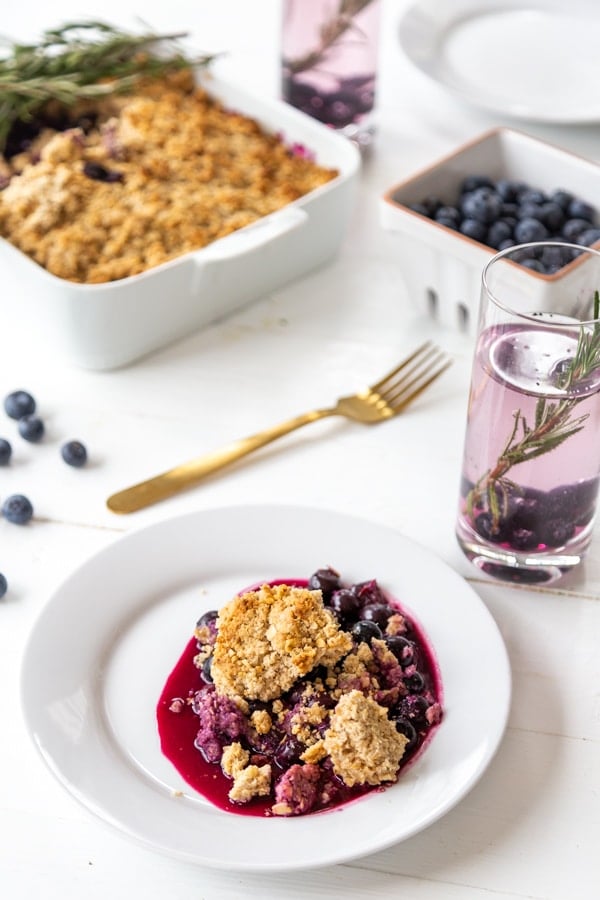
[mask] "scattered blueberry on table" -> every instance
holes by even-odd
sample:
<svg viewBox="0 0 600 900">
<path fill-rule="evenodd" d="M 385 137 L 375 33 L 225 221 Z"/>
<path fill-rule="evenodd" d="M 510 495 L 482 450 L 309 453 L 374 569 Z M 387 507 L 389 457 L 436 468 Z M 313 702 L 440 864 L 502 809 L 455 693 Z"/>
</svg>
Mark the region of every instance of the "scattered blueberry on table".
<svg viewBox="0 0 600 900">
<path fill-rule="evenodd" d="M 45 431 L 44 423 L 40 417 L 32 414 L 21 417 L 18 421 L 18 430 L 20 435 L 27 441 L 34 443 L 41 441 L 44 435 Z"/>
<path fill-rule="evenodd" d="M 61 454 L 64 461 L 70 466 L 78 468 L 83 467 L 87 461 L 87 450 L 84 444 L 76 440 L 71 440 L 61 446 Z"/>
<path fill-rule="evenodd" d="M 12 453 L 12 448 L 10 442 L 4 438 L 0 438 L 0 465 L 6 465 L 9 463 Z"/>
<path fill-rule="evenodd" d="M 32 415 L 35 411 L 36 407 L 36 403 L 33 397 L 27 392 L 23 390 L 18 390 L 6 395 L 4 402 L 4 408 L 8 416 L 18 420 L 27 415 Z"/>
<path fill-rule="evenodd" d="M 21 525 L 27 524 L 31 519 L 33 515 L 33 506 L 27 497 L 21 494 L 16 494 L 8 497 L 4 502 L 2 506 L 2 514 L 10 523 Z"/>
<path fill-rule="evenodd" d="M 547 192 L 533 188 L 525 182 L 501 178 L 496 180 L 484 175 L 471 175 L 463 179 L 453 203 L 432 196 L 423 198 L 420 202 L 408 204 L 408 208 L 447 228 L 456 231 L 497 251 L 504 250 L 517 245 L 543 241 L 572 243 L 589 247 L 600 241 L 600 227 L 597 213 L 591 204 L 563 189 Z M 575 258 L 578 252 L 557 246 L 556 253 L 543 255 L 536 250 L 523 251 L 517 261 L 523 265 L 542 274 L 553 274 Z"/>
</svg>

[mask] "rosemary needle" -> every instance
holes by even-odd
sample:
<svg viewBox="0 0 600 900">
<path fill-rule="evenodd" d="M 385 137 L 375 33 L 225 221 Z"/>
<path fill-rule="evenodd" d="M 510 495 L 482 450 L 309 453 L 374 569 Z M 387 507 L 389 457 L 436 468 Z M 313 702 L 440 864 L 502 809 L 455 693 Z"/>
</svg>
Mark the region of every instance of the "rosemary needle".
<svg viewBox="0 0 600 900">
<path fill-rule="evenodd" d="M 9 43 L 7 53 L 0 57 L 0 153 L 4 148 L 7 137 L 15 122 L 31 120 L 48 101 L 55 100 L 69 106 L 81 99 L 89 99 L 130 91 L 141 78 L 156 77 L 181 69 L 208 65 L 215 57 L 206 54 L 196 58 L 187 57 L 175 43 L 186 34 L 128 33 L 102 21 L 68 23 L 58 28 L 44 31 L 38 43 L 32 44 Z"/>
</svg>

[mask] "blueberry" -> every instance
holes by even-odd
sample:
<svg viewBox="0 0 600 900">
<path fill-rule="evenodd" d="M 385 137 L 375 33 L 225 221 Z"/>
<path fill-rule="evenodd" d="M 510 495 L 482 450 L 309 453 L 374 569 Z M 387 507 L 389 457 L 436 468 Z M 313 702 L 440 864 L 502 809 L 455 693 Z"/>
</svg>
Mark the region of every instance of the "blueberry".
<svg viewBox="0 0 600 900">
<path fill-rule="evenodd" d="M 518 243 L 527 243 L 547 240 L 549 233 L 546 228 L 539 220 L 529 217 L 520 220 L 515 227 L 514 236 Z"/>
<path fill-rule="evenodd" d="M 0 465 L 7 465 L 10 460 L 12 452 L 12 448 L 10 443 L 4 438 L 0 438 Z"/>
<path fill-rule="evenodd" d="M 0 599 L 5 596 L 8 588 L 7 578 L 0 572 Z"/>
<path fill-rule="evenodd" d="M 425 698 L 420 695 L 416 695 L 410 694 L 401 700 L 399 706 L 399 710 L 401 717 L 407 718 L 411 723 L 417 727 L 426 725 L 426 720 L 425 715 L 429 705 Z"/>
<path fill-rule="evenodd" d="M 87 451 L 85 445 L 75 439 L 64 444 L 61 448 L 61 454 L 64 461 L 69 465 L 75 467 L 81 467 L 85 465 L 87 461 Z"/>
<path fill-rule="evenodd" d="M 575 532 L 575 524 L 572 522 L 559 520 L 551 520 L 545 523 L 541 531 L 540 536 L 542 542 L 551 547 L 557 547 L 566 544 L 573 536 Z"/>
<path fill-rule="evenodd" d="M 212 663 L 213 659 L 212 655 L 206 658 L 203 663 L 201 669 L 201 676 L 203 680 L 207 683 L 213 683 L 212 671 Z"/>
<path fill-rule="evenodd" d="M 406 638 L 400 635 L 389 635 L 384 638 L 386 644 L 388 648 L 401 663 L 405 666 L 410 665 L 414 660 L 415 651 L 414 644 Z"/>
<path fill-rule="evenodd" d="M 552 201 L 548 201 L 539 208 L 540 219 L 545 226 L 549 229 L 551 233 L 556 233 L 560 231 L 565 221 L 565 215 L 563 210 L 560 205 Z"/>
<path fill-rule="evenodd" d="M 418 694 L 424 690 L 425 686 L 425 679 L 422 674 L 418 672 L 415 672 L 411 675 L 406 677 L 405 684 L 408 689 L 411 693 Z"/>
<path fill-rule="evenodd" d="M 18 390 L 7 395 L 4 401 L 4 408 L 8 416 L 14 419 L 20 419 L 24 416 L 34 414 L 36 407 L 36 403 L 33 397 L 27 392 L 22 390 Z"/>
<path fill-rule="evenodd" d="M 466 236 L 482 243 L 486 242 L 488 229 L 483 223 L 471 218 L 465 218 L 459 227 L 460 232 Z"/>
<path fill-rule="evenodd" d="M 376 579 L 372 579 L 365 582 L 355 583 L 351 589 L 356 595 L 363 606 L 371 604 L 385 603 L 385 597 Z"/>
<path fill-rule="evenodd" d="M 320 590 L 326 599 L 334 590 L 339 589 L 340 583 L 339 573 L 330 567 L 325 567 L 317 570 L 308 578 L 308 588 L 311 590 Z"/>
<path fill-rule="evenodd" d="M 375 622 L 360 620 L 353 627 L 351 631 L 352 636 L 358 643 L 362 642 L 369 643 L 374 639 L 382 640 L 383 634 L 380 628 Z"/>
<path fill-rule="evenodd" d="M 286 736 L 279 744 L 274 753 L 275 762 L 283 769 L 287 769 L 293 764 L 299 762 L 301 755 L 306 748 L 302 743 L 292 736 Z"/>
<path fill-rule="evenodd" d="M 505 240 L 511 238 L 512 230 L 509 224 L 501 219 L 491 224 L 488 232 L 487 239 L 489 245 L 499 250 L 499 245 Z"/>
<path fill-rule="evenodd" d="M 456 207 L 446 205 L 439 208 L 436 212 L 434 217 L 436 221 L 444 220 L 444 225 L 447 219 L 448 220 L 452 221 L 456 227 L 459 225 L 462 217 L 459 211 Z"/>
<path fill-rule="evenodd" d="M 454 219 L 436 214 L 434 221 L 438 224 L 456 231 L 458 230 L 458 225 Z"/>
<path fill-rule="evenodd" d="M 330 599 L 330 606 L 341 619 L 350 620 L 357 617 L 360 607 L 360 601 L 354 592 L 346 587 L 333 592 Z"/>
<path fill-rule="evenodd" d="M 402 717 L 398 717 L 394 721 L 397 731 L 405 736 L 408 742 L 405 746 L 405 754 L 413 750 L 417 743 L 418 739 L 418 732 L 408 718 Z"/>
<path fill-rule="evenodd" d="M 568 210 L 568 214 L 569 218 L 581 218 L 593 224 L 595 221 L 595 211 L 591 204 L 577 198 L 574 198 L 569 205 Z"/>
<path fill-rule="evenodd" d="M 499 243 L 497 250 L 501 251 L 515 246 L 515 242 L 511 238 L 507 238 Z"/>
<path fill-rule="evenodd" d="M 502 206 L 502 201 L 499 195 L 490 187 L 481 187 L 470 193 L 465 194 L 461 201 L 461 209 L 465 218 L 471 218 L 484 224 L 489 224 L 497 220 L 501 214 Z"/>
<path fill-rule="evenodd" d="M 361 617 L 363 621 L 374 622 L 384 631 L 389 619 L 394 612 L 387 604 L 381 603 L 373 603 L 373 604 L 364 605 Z"/>
<path fill-rule="evenodd" d="M 550 195 L 550 201 L 557 203 L 562 209 L 566 213 L 571 202 L 574 199 L 572 194 L 562 189 L 558 189 Z"/>
<path fill-rule="evenodd" d="M 512 547 L 519 550 L 527 550 L 532 549 L 539 544 L 539 539 L 535 531 L 525 528 L 514 528 L 509 537 L 509 541 Z"/>
<path fill-rule="evenodd" d="M 423 199 L 422 203 L 428 211 L 428 216 L 433 218 L 438 210 L 444 205 L 438 197 L 431 195 Z"/>
<path fill-rule="evenodd" d="M 425 205 L 421 203 L 413 203 L 408 205 L 408 209 L 425 217 L 429 217 L 429 212 Z"/>
<path fill-rule="evenodd" d="M 490 177 L 483 175 L 471 175 L 464 178 L 461 184 L 460 190 L 461 194 L 471 193 L 481 187 L 492 188 L 494 187 L 494 183 Z"/>
<path fill-rule="evenodd" d="M 476 517 L 474 521 L 474 528 L 477 533 L 486 540 L 497 543 L 504 540 L 503 532 L 500 523 L 495 523 L 491 514 L 487 512 L 481 512 Z"/>
<path fill-rule="evenodd" d="M 197 621 L 196 626 L 198 627 L 202 627 L 210 624 L 216 620 L 218 616 L 218 610 L 209 610 L 202 615 Z"/>
<path fill-rule="evenodd" d="M 526 203 L 533 203 L 537 205 L 541 205 L 548 199 L 544 193 L 537 189 L 530 188 L 525 186 L 523 189 L 518 192 L 518 202 L 522 205 Z"/>
<path fill-rule="evenodd" d="M 587 220 L 580 218 L 570 218 L 563 225 L 561 233 L 565 240 L 570 241 L 576 241 L 580 234 L 589 228 L 590 224 Z"/>
<path fill-rule="evenodd" d="M 577 243 L 581 244 L 581 245 L 590 247 L 600 241 L 600 228 L 589 228 L 580 233 L 577 239 Z"/>
<path fill-rule="evenodd" d="M 570 261 L 570 255 L 564 253 L 564 248 L 557 246 L 546 246 L 543 251 L 540 261 L 548 272 L 555 272 L 562 268 L 566 263 Z"/>
<path fill-rule="evenodd" d="M 496 182 L 495 189 L 505 203 L 514 203 L 517 198 L 522 187 L 521 184 L 505 178 L 501 178 Z"/>
<path fill-rule="evenodd" d="M 18 494 L 9 496 L 4 502 L 2 509 L 3 516 L 11 523 L 22 525 L 28 523 L 33 515 L 33 508 L 31 502 L 23 495 Z"/>
<path fill-rule="evenodd" d="M 35 443 L 40 442 L 44 435 L 45 427 L 43 422 L 37 415 L 26 415 L 19 419 L 18 426 L 19 434 L 27 441 Z"/>
<path fill-rule="evenodd" d="M 83 173 L 90 179 L 108 183 L 121 182 L 124 178 L 123 173 L 114 170 L 110 170 L 101 164 L 93 161 L 85 161 L 83 167 Z"/>
</svg>

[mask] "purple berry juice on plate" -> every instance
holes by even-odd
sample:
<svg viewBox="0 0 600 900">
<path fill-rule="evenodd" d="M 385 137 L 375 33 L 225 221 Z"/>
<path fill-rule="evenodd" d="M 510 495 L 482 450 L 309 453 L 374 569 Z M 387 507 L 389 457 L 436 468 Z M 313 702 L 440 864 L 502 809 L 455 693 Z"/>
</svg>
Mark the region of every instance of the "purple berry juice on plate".
<svg viewBox="0 0 600 900">
<path fill-rule="evenodd" d="M 600 466 L 600 367 L 592 353 L 581 364 L 582 352 L 597 339 L 591 326 L 587 329 L 556 328 L 556 318 L 551 329 L 537 323 L 493 325 L 480 332 L 473 368 L 461 486 L 457 536 L 465 554 L 483 570 L 504 578 L 513 576 L 515 581 L 548 581 L 573 565 L 589 543 L 596 505 Z M 527 571 L 518 571 L 518 565 L 529 566 Z"/>
</svg>

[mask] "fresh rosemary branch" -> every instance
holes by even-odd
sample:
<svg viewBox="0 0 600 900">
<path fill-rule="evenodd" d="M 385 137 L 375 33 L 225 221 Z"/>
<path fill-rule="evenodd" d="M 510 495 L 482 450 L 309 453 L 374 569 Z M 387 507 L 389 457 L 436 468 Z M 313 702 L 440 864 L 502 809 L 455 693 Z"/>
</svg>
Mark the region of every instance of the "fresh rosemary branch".
<svg viewBox="0 0 600 900">
<path fill-rule="evenodd" d="M 513 429 L 495 465 L 482 476 L 467 496 L 467 510 L 470 515 L 475 507 L 486 506 L 491 513 L 493 526 L 497 528 L 511 484 L 505 476 L 513 466 L 550 452 L 583 428 L 588 415 L 572 416 L 576 408 L 588 395 L 553 401 L 541 397 L 536 404 L 533 425 L 529 424 L 520 410 L 515 411 Z M 563 390 L 571 390 L 586 379 L 594 370 L 600 366 L 600 294 L 595 290 L 593 316 L 596 321 L 592 330 L 581 330 L 574 356 L 565 371 L 557 376 L 557 386 Z"/>
<path fill-rule="evenodd" d="M 289 59 L 284 60 L 284 66 L 289 73 L 294 75 L 312 68 L 320 62 L 330 47 L 346 32 L 355 26 L 354 19 L 362 10 L 370 4 L 373 0 L 339 0 L 338 7 L 329 19 L 324 22 L 320 29 L 319 44 L 304 55 L 293 60 Z"/>
<path fill-rule="evenodd" d="M 207 55 L 189 59 L 176 45 L 176 41 L 186 34 L 131 34 L 100 21 L 70 23 L 58 28 L 45 31 L 37 44 L 10 43 L 7 53 L 0 57 L 0 153 L 4 148 L 7 137 L 14 122 L 31 120 L 48 101 L 55 100 L 70 106 L 79 99 L 91 99 L 131 90 L 141 78 L 157 77 L 168 72 L 190 67 L 208 65 L 214 57 Z"/>
</svg>

